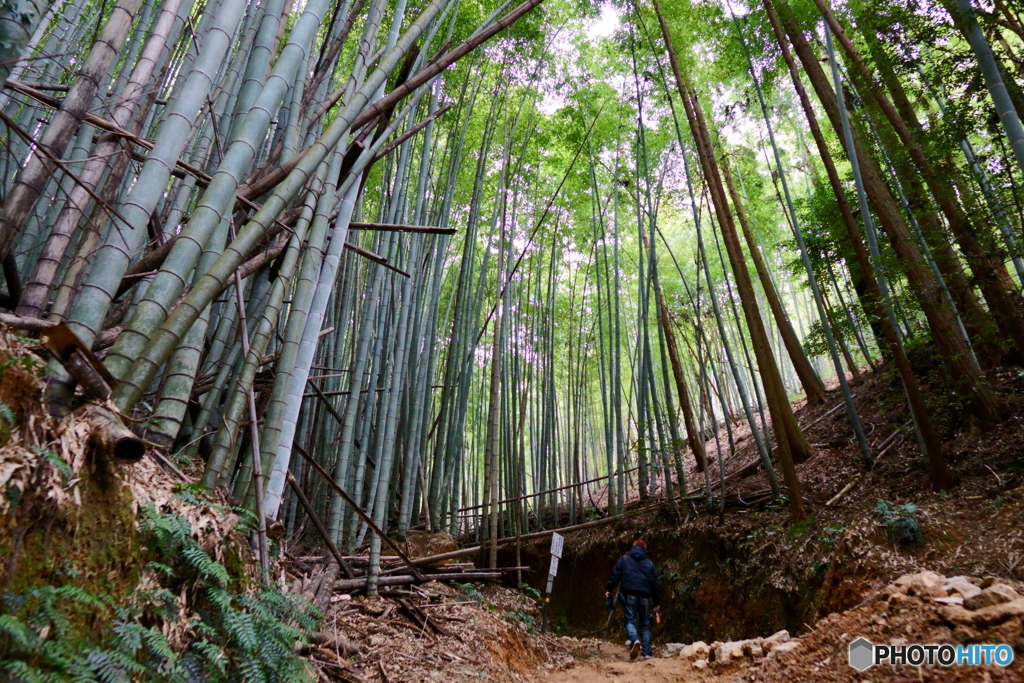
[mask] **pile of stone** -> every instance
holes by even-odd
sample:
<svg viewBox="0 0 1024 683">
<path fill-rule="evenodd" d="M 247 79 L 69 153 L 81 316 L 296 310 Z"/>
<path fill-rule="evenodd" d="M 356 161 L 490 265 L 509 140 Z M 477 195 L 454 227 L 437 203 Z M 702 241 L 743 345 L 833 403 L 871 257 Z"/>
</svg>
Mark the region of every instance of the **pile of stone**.
<svg viewBox="0 0 1024 683">
<path fill-rule="evenodd" d="M 991 577 L 982 578 L 967 576 L 946 577 L 935 572 L 926 571 L 915 574 L 902 576 L 884 590 L 881 597 L 892 606 L 915 598 L 938 605 L 936 612 L 950 624 L 960 629 L 965 637 L 974 637 L 977 633 L 1008 622 L 1024 622 L 1024 591 L 1020 584 L 1006 579 Z"/>
<path fill-rule="evenodd" d="M 719 666 L 744 663 L 749 664 L 767 659 L 782 658 L 800 646 L 800 641 L 791 639 L 788 631 L 782 630 L 769 637 L 725 642 L 716 641 L 710 644 L 700 641 L 689 644 L 673 643 L 666 645 L 664 657 L 677 657 L 690 662 L 693 669 L 704 669 L 712 662 Z"/>
</svg>

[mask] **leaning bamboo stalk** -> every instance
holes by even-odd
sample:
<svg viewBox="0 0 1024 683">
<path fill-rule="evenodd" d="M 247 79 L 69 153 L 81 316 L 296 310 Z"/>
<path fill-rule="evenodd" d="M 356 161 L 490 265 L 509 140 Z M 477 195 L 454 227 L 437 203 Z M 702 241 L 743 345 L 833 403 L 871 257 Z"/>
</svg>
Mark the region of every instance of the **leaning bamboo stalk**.
<svg viewBox="0 0 1024 683">
<path fill-rule="evenodd" d="M 147 430 L 147 438 L 163 447 L 169 448 L 175 441 L 184 418 L 205 345 L 210 314 L 210 307 L 206 308 L 183 339 L 180 346 L 171 357 Z M 228 225 L 225 220 L 198 264 L 202 266 L 212 263 L 219 255 L 228 237 Z"/>
<path fill-rule="evenodd" d="M 291 32 L 289 42 L 281 52 L 270 76 L 247 112 L 234 137 L 224 151 L 224 156 L 186 226 L 162 265 L 160 271 L 150 284 L 143 299 L 136 305 L 122 335 L 111 350 L 105 362 L 116 376 L 121 376 L 149 341 L 152 333 L 163 321 L 167 311 L 180 294 L 185 284 L 181 274 L 192 269 L 217 226 L 228 220 L 240 177 L 250 168 L 257 150 L 282 102 L 289 85 L 293 82 L 320 25 L 322 16 L 327 8 L 327 0 L 316 0 L 307 4 Z M 266 13 L 261 31 L 269 24 L 276 32 L 276 24 Z"/>
<path fill-rule="evenodd" d="M 107 21 L 102 32 L 90 51 L 74 83 L 38 144 L 45 147 L 53 156 L 60 157 L 77 131 L 86 109 L 92 101 L 102 78 L 109 70 L 127 38 L 142 0 L 120 0 Z M 12 248 L 25 219 L 34 207 L 46 182 L 54 171 L 53 163 L 45 155 L 33 155 L 19 174 L 18 181 L 4 199 L 3 209 L 0 213 L 0 258 L 4 257 Z"/>
<path fill-rule="evenodd" d="M 351 127 L 356 130 L 369 123 L 403 99 L 427 83 L 457 61 L 471 52 L 477 47 L 512 24 L 544 0 L 527 0 L 503 18 L 468 39 L 457 48 L 430 63 L 401 85 L 372 105 L 361 111 L 351 120 Z M 244 197 L 255 198 L 271 189 L 281 182 L 296 168 L 301 164 L 304 157 L 300 154 L 265 176 L 246 185 L 242 191 Z M 334 105 L 329 99 L 311 118 L 316 119 Z M 339 91 L 336 96 L 340 98 L 343 93 Z"/>
<path fill-rule="evenodd" d="M 284 298 L 292 286 L 292 279 L 300 258 L 304 255 L 303 247 L 312 218 L 316 200 L 312 192 L 307 198 L 286 252 L 278 275 L 268 296 L 268 301 L 254 330 L 250 351 L 244 357 L 244 363 L 235 380 L 237 388 L 230 394 L 222 414 L 221 425 L 215 438 L 213 451 L 208 460 L 202 479 L 204 486 L 213 487 L 228 477 L 234 467 L 227 467 L 231 454 L 237 446 L 237 433 L 245 407 L 248 393 L 277 325 Z"/>
<path fill-rule="evenodd" d="M 440 9 L 441 0 L 436 0 L 427 6 L 399 42 L 381 61 L 380 65 L 367 79 L 345 108 L 334 120 L 328 129 L 244 227 L 222 256 L 167 318 L 163 325 L 154 333 L 145 353 L 140 355 L 115 391 L 116 401 L 125 406 L 134 405 L 174 346 L 197 316 L 199 311 L 214 298 L 221 285 L 265 234 L 273 221 L 306 182 L 329 151 L 335 148 L 343 135 L 351 128 L 350 123 L 368 100 L 370 91 L 380 86 Z"/>
<path fill-rule="evenodd" d="M 976 11 L 969 0 L 955 0 L 956 9 L 969 43 L 977 59 L 987 88 L 1018 165 L 1024 174 L 1024 126 L 1021 121 L 1021 116 L 1011 100 L 994 54 L 976 18 Z"/>
<path fill-rule="evenodd" d="M 211 78 L 208 74 L 216 70 L 228 49 L 245 4 L 242 0 L 224 0 L 211 30 L 206 34 L 201 52 L 195 66 L 183 83 L 181 96 L 163 118 L 154 147 L 121 209 L 121 215 L 128 223 L 116 226 L 97 250 L 89 270 L 89 275 L 76 299 L 69 316 L 82 340 L 90 344 L 100 325 L 128 263 L 138 250 L 145 235 L 150 215 L 162 196 L 174 162 L 183 150 L 192 127 L 193 112 L 198 111 L 211 87 Z M 195 317 L 189 321 L 189 328 L 206 304 L 195 310 Z"/>
<path fill-rule="evenodd" d="M 275 444 L 272 469 L 268 483 L 268 509 L 276 517 L 283 492 L 283 479 L 291 458 L 292 444 L 297 426 L 298 412 L 322 326 L 329 295 L 334 287 L 338 265 L 347 234 L 347 225 L 354 210 L 357 188 L 354 184 L 341 198 L 341 204 L 330 242 L 324 256 L 323 264 L 310 305 L 310 311 L 305 323 L 297 351 L 295 373 L 287 387 L 288 404 L 282 418 L 281 431 Z"/>
</svg>

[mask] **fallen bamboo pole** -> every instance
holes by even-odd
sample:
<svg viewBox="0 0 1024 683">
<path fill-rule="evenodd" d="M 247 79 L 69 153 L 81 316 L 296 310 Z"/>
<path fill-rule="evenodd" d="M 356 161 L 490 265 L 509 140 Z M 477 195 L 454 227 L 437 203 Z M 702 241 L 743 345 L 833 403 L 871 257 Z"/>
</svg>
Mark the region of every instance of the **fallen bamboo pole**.
<svg viewBox="0 0 1024 683">
<path fill-rule="evenodd" d="M 839 404 L 832 408 L 822 415 L 815 419 L 811 422 L 801 428 L 802 430 L 806 430 L 824 420 L 844 406 L 846 402 L 840 402 Z M 857 395 L 853 394 L 852 396 L 854 397 Z"/>
<path fill-rule="evenodd" d="M 348 225 L 350 230 L 391 231 L 444 235 L 453 235 L 457 232 L 455 228 L 444 228 L 429 226 L 421 226 L 398 224 L 389 224 L 358 222 L 352 222 Z"/>
<path fill-rule="evenodd" d="M 825 506 L 830 508 L 866 478 L 882 458 L 887 454 L 889 450 L 896 442 L 897 437 L 904 433 L 905 428 L 912 423 L 908 422 L 899 428 L 891 435 L 882 441 L 882 442 L 877 448 L 881 449 L 878 455 L 875 457 L 872 469 L 858 475 L 845 486 L 834 496 L 826 502 Z"/>
<path fill-rule="evenodd" d="M 329 533 L 316 513 L 313 507 L 292 474 L 288 471 L 287 476 L 287 480 L 302 507 L 303 507 L 327 547 L 349 579 L 355 579 L 356 575 L 331 539 Z"/>
<path fill-rule="evenodd" d="M 145 446 L 142 439 L 125 426 L 117 415 L 105 408 L 89 402 L 81 410 L 82 417 L 88 422 L 91 428 L 90 443 L 106 460 L 113 460 L 130 464 L 137 462 L 145 455 Z"/>
<path fill-rule="evenodd" d="M 408 574 L 403 575 L 380 577 L 377 586 L 395 586 L 434 581 L 449 581 L 456 580 L 468 582 L 478 580 L 493 580 L 501 578 L 502 573 L 497 571 L 490 571 L 486 572 L 460 573 L 445 573 L 422 575 L 418 578 Z M 334 585 L 335 590 L 345 592 L 354 591 L 365 588 L 366 582 L 365 578 L 351 580 L 337 581 Z"/>
<path fill-rule="evenodd" d="M 518 541 L 524 541 L 545 538 L 556 532 L 562 534 L 594 527 L 600 526 L 624 519 L 633 513 L 648 508 L 641 508 L 631 512 L 577 525 L 516 536 L 498 539 L 496 544 L 504 545 Z M 418 566 L 427 566 L 451 559 L 456 559 L 481 552 L 482 546 L 474 546 L 460 550 L 416 559 L 412 562 Z"/>
<path fill-rule="evenodd" d="M 524 500 L 581 486 L 606 480 L 618 475 L 617 472 L 612 474 L 599 477 L 549 490 L 537 492 L 499 501 L 495 504 L 501 505 L 513 502 Z M 457 512 L 464 512 L 481 508 L 485 505 L 476 505 L 458 509 Z M 638 470 L 638 466 L 622 472 L 625 474 Z"/>
<path fill-rule="evenodd" d="M 354 500 L 349 497 L 329 475 L 298 443 L 294 443 L 294 448 L 326 482 L 353 510 L 367 525 L 372 531 L 378 535 L 385 544 L 395 552 L 410 569 L 417 579 L 422 580 L 422 574 L 416 566 L 393 540 L 388 537 L 361 508 Z"/>
<path fill-rule="evenodd" d="M 497 545 L 505 545 L 519 541 L 528 541 L 548 537 L 555 533 L 564 534 L 600 526 L 625 519 L 637 513 L 645 511 L 665 503 L 666 499 L 658 499 L 650 504 L 639 507 L 622 514 L 576 525 L 503 538 L 497 540 Z M 480 552 L 483 546 L 474 546 L 437 555 L 414 559 L 413 563 L 418 566 L 426 566 L 453 559 L 469 556 Z M 674 498 L 674 502 L 699 502 L 704 500 L 704 495 L 689 495 Z M 770 488 L 763 491 L 754 491 L 747 494 L 750 499 L 758 498 L 766 492 L 770 492 Z M 730 494 L 727 498 L 741 503 L 745 502 L 735 494 Z"/>
</svg>

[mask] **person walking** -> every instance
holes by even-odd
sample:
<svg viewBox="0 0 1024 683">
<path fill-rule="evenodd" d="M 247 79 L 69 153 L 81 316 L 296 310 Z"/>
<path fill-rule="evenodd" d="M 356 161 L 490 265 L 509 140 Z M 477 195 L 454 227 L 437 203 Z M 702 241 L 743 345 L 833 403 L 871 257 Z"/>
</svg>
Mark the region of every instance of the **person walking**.
<svg viewBox="0 0 1024 683">
<path fill-rule="evenodd" d="M 647 557 L 645 541 L 637 536 L 631 549 L 617 561 L 606 584 L 605 598 L 610 598 L 613 590 L 619 588 L 618 599 L 623 604 L 625 627 L 628 637 L 627 646 L 631 660 L 635 660 L 642 653 L 645 659 L 653 656 L 651 644 L 651 616 L 660 612 L 661 593 L 657 572 L 652 561 Z"/>
</svg>

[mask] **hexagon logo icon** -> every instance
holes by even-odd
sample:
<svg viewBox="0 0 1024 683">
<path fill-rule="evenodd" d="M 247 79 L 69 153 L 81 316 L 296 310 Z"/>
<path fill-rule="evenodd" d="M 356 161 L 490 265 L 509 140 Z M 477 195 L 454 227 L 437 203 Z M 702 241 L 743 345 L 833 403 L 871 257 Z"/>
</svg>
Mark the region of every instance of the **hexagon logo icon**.
<svg viewBox="0 0 1024 683">
<path fill-rule="evenodd" d="M 849 644 L 849 665 L 858 671 L 862 672 L 873 666 L 874 652 L 874 646 L 870 641 L 860 636 Z"/>
</svg>

